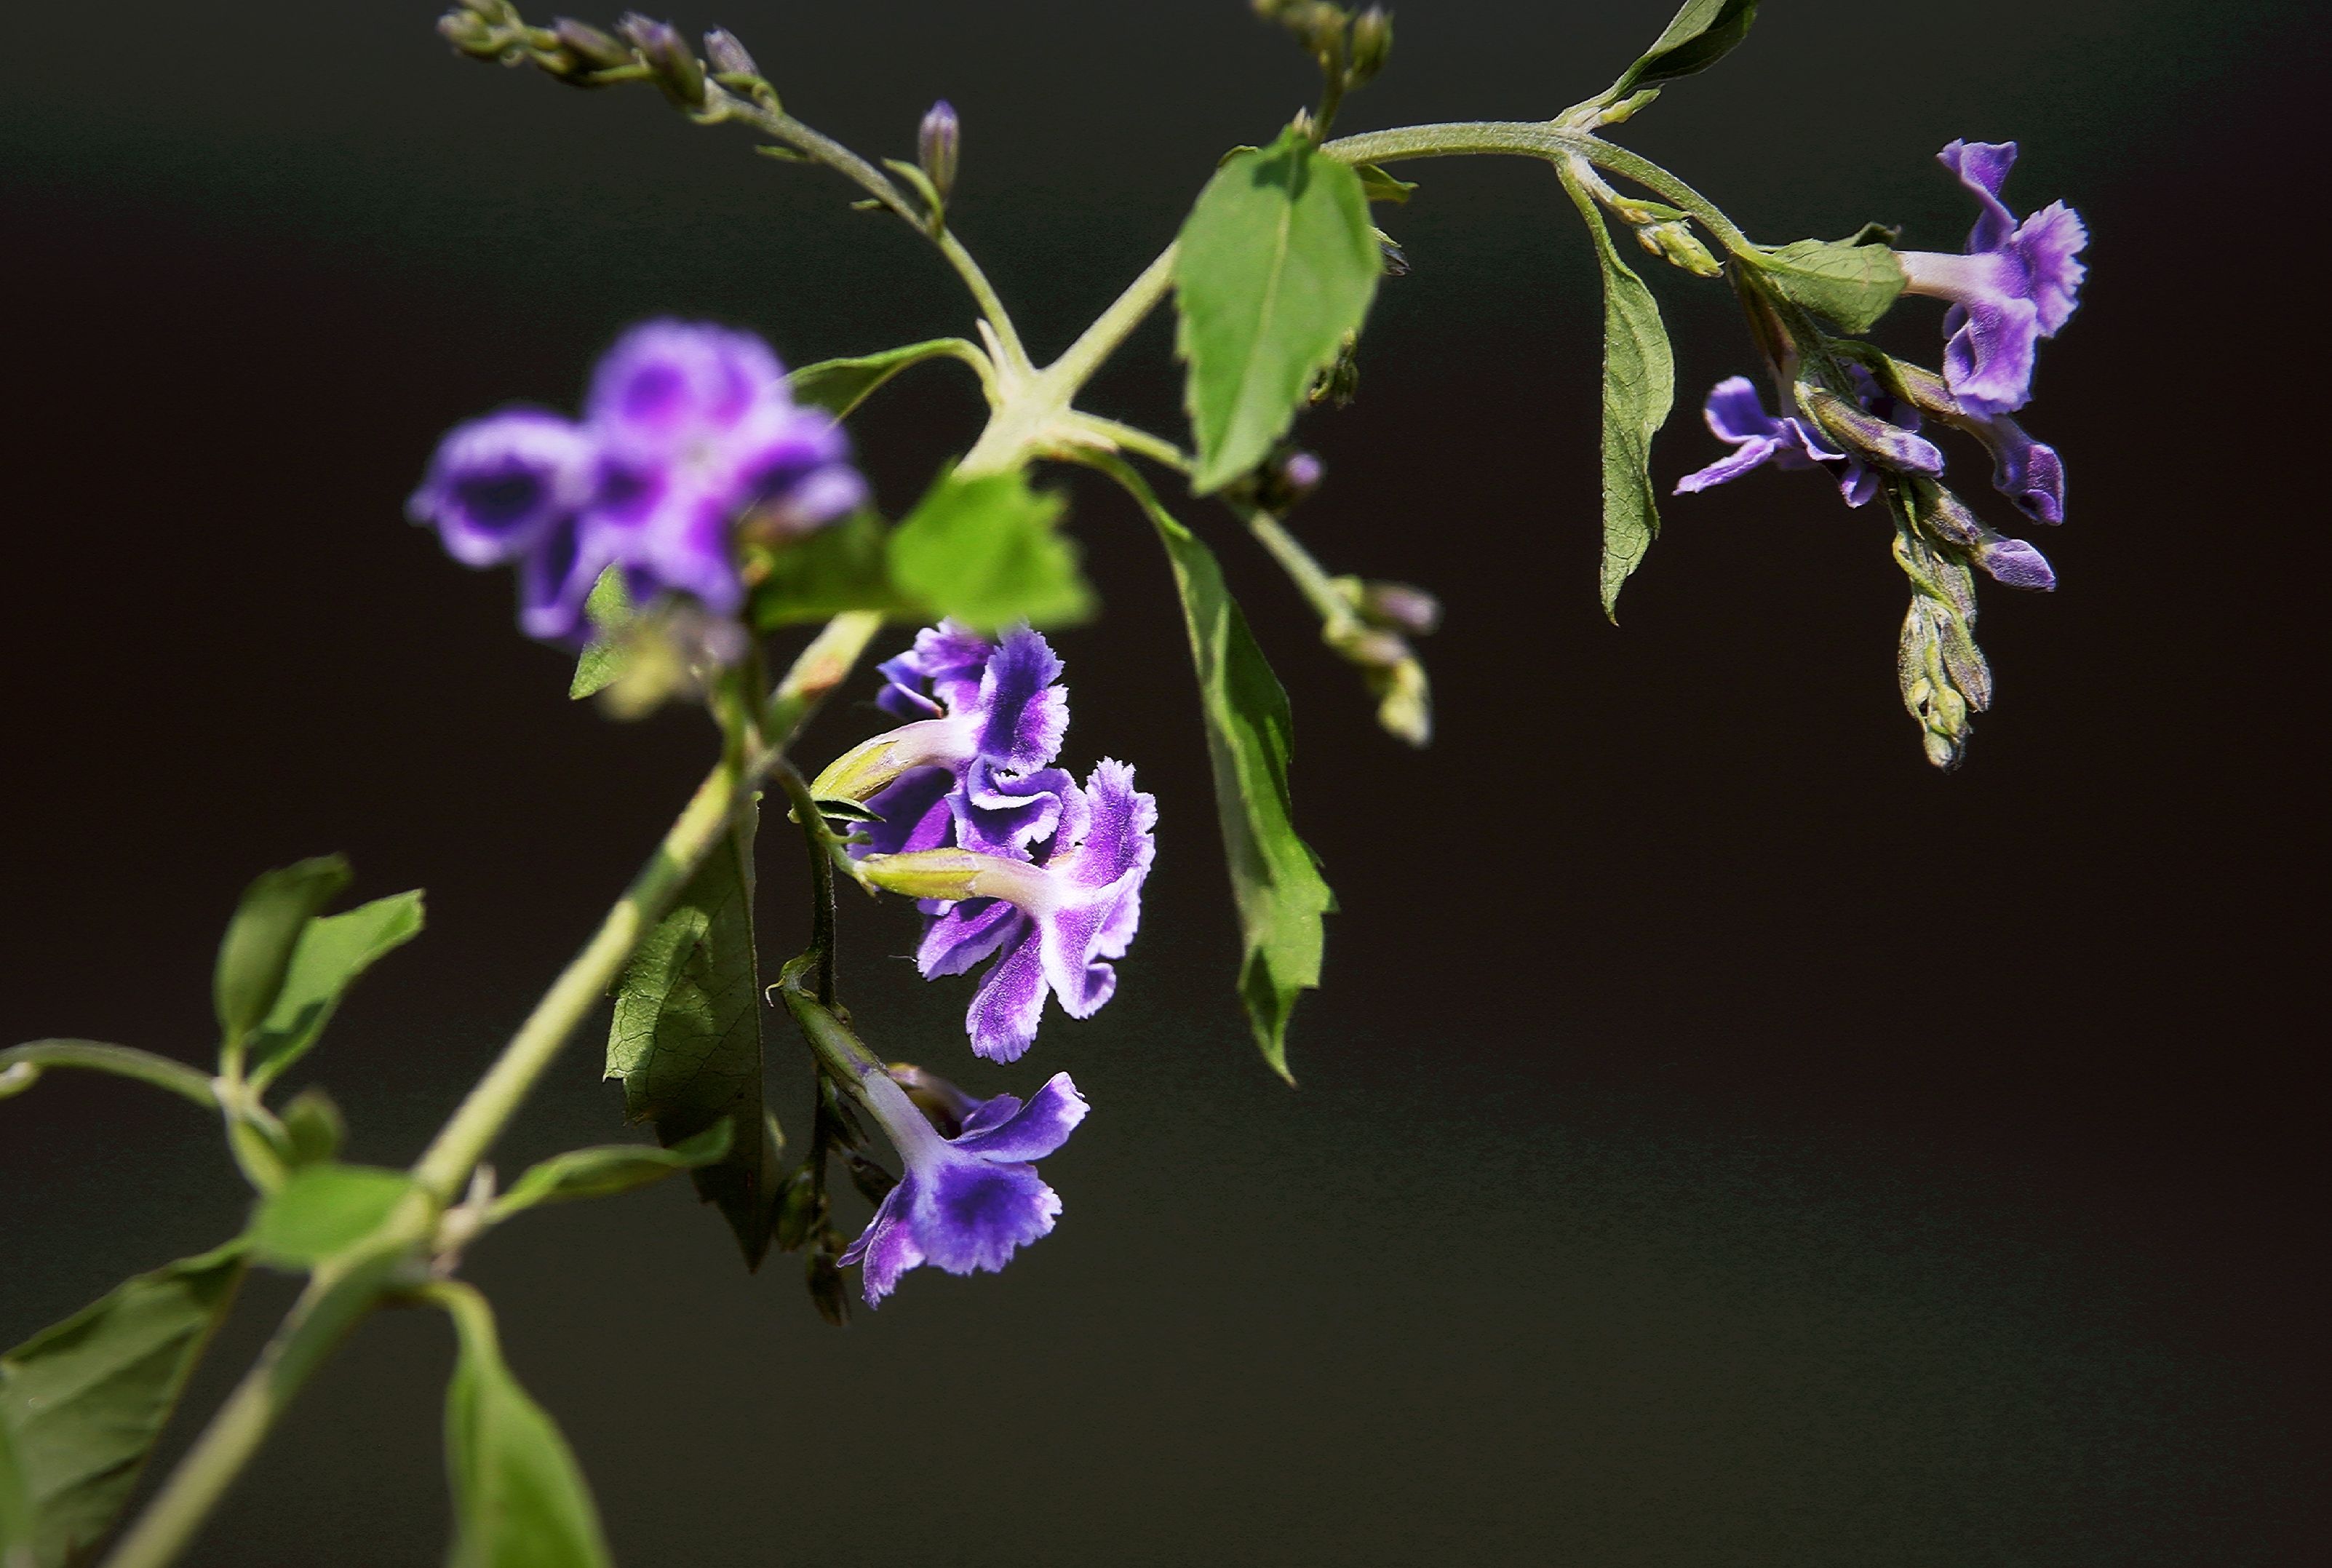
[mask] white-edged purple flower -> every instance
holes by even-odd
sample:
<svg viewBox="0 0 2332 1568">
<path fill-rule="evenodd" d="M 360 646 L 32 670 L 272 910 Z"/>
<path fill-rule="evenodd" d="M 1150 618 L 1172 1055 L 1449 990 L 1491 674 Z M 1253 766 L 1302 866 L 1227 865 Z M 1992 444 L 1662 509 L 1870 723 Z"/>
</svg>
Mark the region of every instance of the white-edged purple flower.
<svg viewBox="0 0 2332 1568">
<path fill-rule="evenodd" d="M 2010 413 L 2029 402 L 2037 340 L 2055 336 L 2074 311 L 2087 267 L 2075 257 L 2087 245 L 2087 230 L 2078 213 L 2060 201 L 2020 221 L 1998 196 L 2017 155 L 2017 144 L 1952 141 L 1937 158 L 1977 199 L 1983 208 L 1962 254 L 1897 251 L 1908 292 L 1948 300 L 1945 376 L 1953 394 L 1974 415 Z"/>
<path fill-rule="evenodd" d="M 808 531 L 862 504 L 866 487 L 847 461 L 847 438 L 823 411 L 793 405 L 777 359 L 757 336 L 720 327 L 662 320 L 631 328 L 599 362 L 579 424 L 541 410 L 512 410 L 459 426 L 444 439 L 407 510 L 416 521 L 435 524 L 451 554 L 470 566 L 518 563 L 521 625 L 531 636 L 572 643 L 584 630 L 584 599 L 609 564 L 622 567 L 634 602 L 644 605 L 663 592 L 687 593 L 718 617 L 736 614 L 745 595 L 734 552 L 740 521 L 776 538 Z"/>
<path fill-rule="evenodd" d="M 899 1152 L 903 1177 L 840 1259 L 841 1265 L 863 1264 L 862 1293 L 870 1308 L 892 1293 L 903 1274 L 926 1262 L 955 1275 L 1000 1270 L 1018 1249 L 1050 1233 L 1063 1207 L 1057 1195 L 1037 1176 L 1032 1162 L 1059 1149 L 1090 1110 L 1067 1074 L 1056 1074 L 1027 1104 L 1008 1094 L 975 1104 L 953 1137 L 943 1136 L 897 1083 L 883 1072 L 868 1071 L 857 1079 L 859 1096 Z"/>
</svg>

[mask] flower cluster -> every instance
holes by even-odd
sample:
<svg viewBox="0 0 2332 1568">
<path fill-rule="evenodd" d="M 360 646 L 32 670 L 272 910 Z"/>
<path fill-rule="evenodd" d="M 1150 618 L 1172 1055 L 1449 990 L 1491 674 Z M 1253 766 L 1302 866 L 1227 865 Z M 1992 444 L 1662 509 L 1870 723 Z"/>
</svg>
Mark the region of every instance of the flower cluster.
<svg viewBox="0 0 2332 1568">
<path fill-rule="evenodd" d="M 927 920 L 916 960 L 925 978 L 966 973 L 986 963 L 966 1017 L 971 1049 L 992 1061 L 1015 1061 L 1033 1044 L 1048 994 L 1073 1018 L 1091 1017 L 1114 993 L 1115 968 L 1140 924 L 1140 893 L 1154 856 L 1155 800 L 1134 789 L 1132 767 L 1104 759 L 1081 785 L 1055 763 L 1069 722 L 1060 662 L 1041 636 L 1023 626 L 992 640 L 951 621 L 922 631 L 910 650 L 884 664 L 880 706 L 907 722 L 843 755 L 810 788 L 820 799 L 858 801 L 875 817 L 849 846 L 864 881 L 918 898 Z M 927 1261 L 955 1273 L 1000 1268 L 1016 1248 L 1049 1232 L 1061 1204 L 1027 1163 L 1056 1149 L 1088 1109 L 1066 1074 L 1055 1076 L 1026 1106 L 1009 1095 L 980 1102 L 927 1075 L 910 1074 L 917 1099 L 879 1071 L 856 1074 L 859 1096 L 898 1149 L 905 1173 L 841 1262 L 864 1262 L 863 1296 L 871 1305 L 891 1291 L 901 1273 Z"/>
<path fill-rule="evenodd" d="M 1878 493 L 1884 473 L 1911 481 L 1916 494 L 1949 495 L 1933 484 L 1945 468 L 1944 454 L 1920 434 L 1924 417 L 1935 417 L 1978 440 L 1993 459 L 1993 485 L 2034 522 L 2056 525 L 2064 519 L 2064 471 L 2057 452 L 2028 435 L 2009 414 L 2029 401 L 2037 341 L 2060 331 L 2075 309 L 2086 268 L 2076 257 L 2088 238 L 2079 216 L 2060 201 L 2020 222 L 1998 197 L 2017 147 L 1954 140 L 1938 158 L 1977 198 L 1983 209 L 1963 254 L 1897 251 L 1907 292 L 1948 299 L 1942 375 L 1865 350 L 1880 372 L 1851 360 L 1843 368 L 1850 386 L 1830 388 L 1801 379 L 1798 363 L 1775 363 L 1782 412 L 1769 415 L 1751 381 L 1737 376 L 1718 383 L 1706 399 L 1703 417 L 1733 453 L 1677 483 L 1677 493 L 1700 492 L 1764 465 L 1832 472 L 1849 505 L 1859 508 Z M 2052 588 L 2055 576 L 2040 550 L 1975 523 L 1962 510 L 1947 540 L 1997 580 L 2019 588 Z M 1800 346 L 1785 343 L 1782 360 L 1795 361 Z M 1831 349 L 1860 350 L 1863 346 L 1832 343 Z"/>
<path fill-rule="evenodd" d="M 667 320 L 646 322 L 627 330 L 596 368 L 579 423 L 541 409 L 512 408 L 457 426 L 443 439 L 407 510 L 415 521 L 435 526 L 450 555 L 470 566 L 517 565 L 522 628 L 537 639 L 571 645 L 585 632 L 584 600 L 607 567 L 619 567 L 633 603 L 644 606 L 662 594 L 687 594 L 714 616 L 734 616 L 744 601 L 734 542 L 741 523 L 774 539 L 807 532 L 859 506 L 866 496 L 840 428 L 823 411 L 793 405 L 778 359 L 754 334 Z"/>
<path fill-rule="evenodd" d="M 1040 636 L 1022 626 L 992 643 L 949 621 L 920 634 L 912 650 L 881 666 L 888 684 L 880 700 L 891 712 L 925 714 L 845 754 L 812 787 L 818 796 L 861 800 L 880 817 L 853 849 L 867 882 L 922 898 L 929 920 L 916 959 L 925 978 L 965 973 L 991 960 L 969 1008 L 966 1028 L 975 1053 L 999 1062 L 1017 1060 L 1034 1041 L 1048 992 L 1072 1018 L 1090 1017 L 1114 993 L 1113 961 L 1125 953 L 1140 921 L 1140 893 L 1154 856 L 1155 798 L 1134 789 L 1132 767 L 1104 759 L 1080 787 L 1066 770 L 1053 766 L 1069 719 L 1058 660 Z"/>
</svg>

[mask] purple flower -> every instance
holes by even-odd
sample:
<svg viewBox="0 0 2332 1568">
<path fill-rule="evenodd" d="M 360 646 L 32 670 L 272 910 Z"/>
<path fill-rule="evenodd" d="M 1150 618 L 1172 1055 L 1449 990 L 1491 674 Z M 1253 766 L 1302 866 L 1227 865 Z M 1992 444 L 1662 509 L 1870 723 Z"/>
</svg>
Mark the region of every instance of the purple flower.
<svg viewBox="0 0 2332 1568">
<path fill-rule="evenodd" d="M 975 1104 L 953 1137 L 943 1136 L 896 1082 L 884 1074 L 869 1070 L 856 1082 L 860 1097 L 898 1150 L 903 1176 L 839 1261 L 845 1266 L 863 1262 L 862 1291 L 870 1308 L 893 1291 L 903 1273 L 927 1262 L 954 1275 L 1000 1270 L 1017 1250 L 1050 1232 L 1062 1209 L 1058 1197 L 1037 1175 L 1031 1162 L 1058 1150 L 1090 1109 L 1066 1073 L 1055 1075 L 1027 1104 L 1009 1094 Z"/>
<path fill-rule="evenodd" d="M 1155 798 L 1134 789 L 1132 767 L 1104 760 L 1081 789 L 1061 774 L 1045 790 L 1057 802 L 1058 820 L 1040 855 L 1024 851 L 1022 856 L 962 846 L 869 856 L 860 863 L 862 876 L 874 884 L 931 901 L 933 913 L 917 953 L 918 969 L 927 978 L 964 973 L 992 959 L 967 1011 L 967 1030 L 976 1054 L 1007 1063 L 1023 1055 L 1036 1037 L 1047 994 L 1072 1018 L 1089 1018 L 1113 995 L 1116 974 L 1111 961 L 1123 957 L 1140 925 L 1140 892 L 1154 858 Z"/>
<path fill-rule="evenodd" d="M 584 598 L 607 566 L 621 565 L 636 603 L 668 591 L 689 594 L 717 616 L 733 616 L 744 600 L 732 543 L 741 521 L 761 534 L 781 538 L 810 531 L 862 503 L 865 485 L 847 462 L 846 437 L 824 412 L 793 406 L 779 362 L 758 337 L 717 327 L 657 320 L 630 330 L 597 366 L 580 425 L 541 411 L 516 410 L 458 427 L 444 440 L 408 509 L 415 521 L 436 524 L 450 553 L 469 565 L 518 562 L 523 628 L 545 641 L 572 641 L 582 631 Z"/>
<path fill-rule="evenodd" d="M 2061 460 L 2054 448 L 2032 439 L 2011 416 L 2003 415 L 1969 417 L 1964 426 L 1983 443 L 1994 460 L 1993 485 L 2034 521 L 2054 525 L 2064 521 L 2065 476 Z"/>
<path fill-rule="evenodd" d="M 1897 253 L 1909 292 L 1949 300 L 1944 373 L 1952 392 L 1972 414 L 1993 416 L 2014 411 L 2029 401 L 2037 339 L 2055 336 L 2074 311 L 2087 267 L 2075 257 L 2087 245 L 2087 231 L 2079 215 L 2060 201 L 2019 222 L 1998 195 L 2017 155 L 2016 144 L 1953 141 L 1937 156 L 1983 206 L 1963 254 L 1903 251 Z"/>
</svg>

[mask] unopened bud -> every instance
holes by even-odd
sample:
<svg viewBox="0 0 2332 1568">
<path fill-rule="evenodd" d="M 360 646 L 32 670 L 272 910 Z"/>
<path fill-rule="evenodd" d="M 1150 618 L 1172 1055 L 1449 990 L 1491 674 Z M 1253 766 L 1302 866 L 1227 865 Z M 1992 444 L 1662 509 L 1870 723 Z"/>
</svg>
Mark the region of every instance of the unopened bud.
<svg viewBox="0 0 2332 1568">
<path fill-rule="evenodd" d="M 633 63 L 634 56 L 631 47 L 597 27 L 569 18 L 555 18 L 551 30 L 562 50 L 593 70 L 607 70 Z"/>
<path fill-rule="evenodd" d="M 1429 684 L 1421 664 L 1412 656 L 1371 674 L 1370 684 L 1379 697 L 1378 722 L 1387 732 L 1414 747 L 1422 748 L 1430 742 L 1432 723 Z"/>
<path fill-rule="evenodd" d="M 1357 333 L 1346 333 L 1336 359 L 1316 378 L 1308 394 L 1310 403 L 1332 402 L 1340 408 L 1350 404 L 1357 395 L 1359 373 L 1356 359 Z"/>
<path fill-rule="evenodd" d="M 778 1200 L 774 1231 L 774 1242 L 782 1252 L 798 1251 L 821 1227 L 827 1209 L 811 1164 L 806 1162 L 789 1173 Z"/>
<path fill-rule="evenodd" d="M 1374 236 L 1379 245 L 1382 274 L 1388 277 L 1404 277 L 1410 274 L 1411 267 L 1401 246 L 1382 230 L 1373 230 Z"/>
<path fill-rule="evenodd" d="M 717 79 L 738 78 L 736 82 L 724 81 L 724 85 L 749 85 L 761 80 L 761 72 L 750 54 L 733 34 L 722 29 L 715 29 L 703 34 L 705 56 Z"/>
<path fill-rule="evenodd" d="M 1346 591 L 1359 615 L 1379 626 L 1413 636 L 1430 635 L 1439 625 L 1443 609 L 1438 598 L 1428 591 L 1410 584 L 1387 581 L 1358 582 L 1354 579 L 1339 579 L 1339 587 L 1349 581 L 1355 585 Z"/>
<path fill-rule="evenodd" d="M 516 23 L 519 17 L 509 0 L 457 0 L 460 8 L 493 24 Z"/>
<path fill-rule="evenodd" d="M 934 103 L 920 122 L 918 136 L 918 163 L 943 204 L 949 199 L 957 174 L 961 143 L 961 120 L 950 103 L 943 99 Z"/>
<path fill-rule="evenodd" d="M 1350 34 L 1350 62 L 1345 79 L 1348 88 L 1358 88 L 1379 73 L 1388 61 L 1392 43 L 1392 23 L 1391 14 L 1379 6 L 1371 5 L 1352 24 Z"/>
<path fill-rule="evenodd" d="M 503 37 L 492 24 L 467 8 L 447 12 L 436 23 L 436 31 L 456 50 L 473 58 L 490 60 L 498 56 L 507 45 Z"/>
<path fill-rule="evenodd" d="M 1722 273 L 1722 266 L 1683 221 L 1667 219 L 1635 229 L 1638 241 L 1649 251 L 1670 263 L 1700 277 L 1716 277 Z"/>
<path fill-rule="evenodd" d="M 628 13 L 617 22 L 617 33 L 636 46 L 653 72 L 658 86 L 676 107 L 701 109 L 706 100 L 705 81 L 702 66 L 677 30 L 668 23 L 656 21 L 637 13 Z"/>
<path fill-rule="evenodd" d="M 340 1113 L 330 1095 L 319 1086 L 311 1085 L 299 1092 L 285 1106 L 281 1118 L 294 1163 L 302 1165 L 324 1162 L 333 1158 L 345 1142 L 345 1124 Z"/>
<path fill-rule="evenodd" d="M 836 1327 L 846 1326 L 849 1310 L 846 1287 L 838 1265 L 838 1252 L 830 1246 L 840 1238 L 828 1234 L 809 1258 L 806 1267 L 806 1282 L 813 1303 L 822 1318 Z"/>
<path fill-rule="evenodd" d="M 840 1154 L 855 1187 L 870 1202 L 879 1205 L 898 1184 L 898 1180 L 889 1171 L 861 1153 L 846 1150 Z"/>
</svg>

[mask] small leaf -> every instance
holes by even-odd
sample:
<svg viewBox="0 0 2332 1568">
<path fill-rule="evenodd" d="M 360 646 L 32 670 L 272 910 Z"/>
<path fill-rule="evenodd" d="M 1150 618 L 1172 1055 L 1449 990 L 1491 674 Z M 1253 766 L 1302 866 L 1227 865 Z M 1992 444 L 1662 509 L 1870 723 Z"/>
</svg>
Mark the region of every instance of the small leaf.
<svg viewBox="0 0 2332 1568">
<path fill-rule="evenodd" d="M 644 940 L 618 985 L 607 1047 L 607 1076 L 623 1081 L 627 1120 L 652 1120 L 661 1143 L 673 1149 L 718 1125 L 732 1128 L 725 1158 L 693 1171 L 699 1196 L 717 1205 L 735 1234 L 750 1268 L 758 1266 L 767 1248 L 781 1177 L 781 1147 L 769 1125 L 763 1104 L 762 1009 L 752 915 L 751 823 L 749 818 L 722 839 L 691 880 L 675 906 Z"/>
<path fill-rule="evenodd" d="M 240 1241 L 129 1280 L 106 1296 L 0 1357 L 0 1566 L 53 1568 L 79 1560 L 103 1536 L 136 1487 L 139 1474 L 207 1342 L 230 1305 L 246 1261 Z"/>
<path fill-rule="evenodd" d="M 347 886 L 351 874 L 345 857 L 335 856 L 308 860 L 262 875 L 246 890 L 222 942 L 215 976 L 215 1007 L 225 1039 L 240 1043 L 270 1012 L 284 982 L 286 970 L 306 923 Z"/>
<path fill-rule="evenodd" d="M 1056 526 L 1066 503 L 1058 494 L 1034 492 L 1018 472 L 965 479 L 944 473 L 893 534 L 890 543 L 891 577 L 900 590 L 937 616 L 952 617 L 979 630 L 993 630 L 1024 619 L 1041 627 L 1081 620 L 1093 611 L 1092 594 L 1078 568 L 1076 550 Z"/>
<path fill-rule="evenodd" d="M 1255 641 L 1210 550 L 1162 508 L 1138 473 L 1111 458 L 1097 464 L 1126 487 L 1152 519 L 1172 565 L 1184 612 L 1201 700 L 1218 811 L 1246 947 L 1238 985 L 1261 1052 L 1272 1068 L 1293 1083 L 1286 1063 L 1285 1035 L 1300 990 L 1318 986 L 1324 942 L 1323 917 L 1335 906 L 1313 853 L 1294 830 L 1288 776 L 1293 724 L 1285 694 Z"/>
<path fill-rule="evenodd" d="M 1371 203 L 1382 202 L 1404 206 L 1418 187 L 1417 182 L 1405 181 L 1391 175 L 1376 164 L 1363 163 L 1353 167 L 1360 178 L 1365 196 Z"/>
<path fill-rule="evenodd" d="M 1189 367 L 1185 398 L 1199 451 L 1193 490 L 1206 494 L 1255 469 L 1289 427 L 1318 373 L 1332 364 L 1366 317 L 1382 267 L 1360 174 L 1319 152 L 1292 127 L 1266 148 L 1234 154 L 1209 179 L 1181 229 L 1174 266 L 1179 312 L 1177 352 Z"/>
<path fill-rule="evenodd" d="M 323 1164 L 335 1159 L 345 1141 L 345 1122 L 336 1104 L 320 1085 L 309 1085 L 288 1103 L 281 1118 L 290 1148 L 291 1160 L 294 1165 Z"/>
<path fill-rule="evenodd" d="M 261 1201 L 248 1234 L 254 1257 L 261 1261 L 285 1268 L 308 1269 L 374 1234 L 416 1184 L 406 1171 L 367 1166 L 320 1162 L 292 1171 L 282 1187 Z"/>
<path fill-rule="evenodd" d="M 892 582 L 887 529 L 872 511 L 863 511 L 778 547 L 752 545 L 748 564 L 760 573 L 752 588 L 748 614 L 752 624 L 764 630 L 828 618 L 848 611 L 869 610 L 901 619 L 920 617 L 921 607 Z"/>
<path fill-rule="evenodd" d="M 1616 600 L 1627 578 L 1637 569 L 1658 531 L 1659 521 L 1649 469 L 1649 444 L 1673 406 L 1674 361 L 1657 304 L 1648 288 L 1620 257 L 1591 196 L 1563 167 L 1556 166 L 1565 187 L 1584 218 L 1595 247 L 1603 280 L 1605 342 L 1601 443 L 1603 529 L 1600 593 L 1606 614 L 1616 620 Z"/>
<path fill-rule="evenodd" d="M 855 800 L 815 797 L 813 801 L 820 815 L 827 818 L 855 822 L 879 822 L 884 819 L 881 814 Z"/>
<path fill-rule="evenodd" d="M 253 1046 L 253 1081 L 263 1088 L 306 1053 L 320 1037 L 349 986 L 378 959 L 417 936 L 424 926 L 424 894 L 416 890 L 375 900 L 341 913 L 311 919 L 300 936 L 279 992 Z"/>
<path fill-rule="evenodd" d="M 1647 53 L 1616 81 L 1601 100 L 1614 102 L 1641 88 L 1696 73 L 1716 62 L 1744 40 L 1755 20 L 1759 0 L 1687 0 Z"/>
<path fill-rule="evenodd" d="M 569 1445 L 554 1422 L 515 1380 L 502 1358 L 492 1315 L 483 1297 L 466 1286 L 450 1286 L 438 1293 L 456 1324 L 460 1350 L 446 1399 L 446 1450 L 455 1525 L 447 1568 L 608 1568 L 611 1562 L 595 1504 Z"/>
<path fill-rule="evenodd" d="M 537 1205 L 619 1194 L 660 1181 L 678 1171 L 692 1170 L 718 1162 L 727 1155 L 735 1134 L 732 1122 L 725 1119 L 668 1149 L 645 1144 L 606 1145 L 570 1151 L 532 1166 L 492 1206 L 491 1218 L 495 1223 Z"/>
<path fill-rule="evenodd" d="M 1905 274 L 1892 250 L 1886 244 L 1866 243 L 1859 238 L 1845 242 L 1799 241 L 1764 253 L 1754 261 L 1762 279 L 1784 296 L 1850 334 L 1865 331 L 1885 315 L 1905 288 Z"/>
<path fill-rule="evenodd" d="M 630 659 L 623 634 L 635 616 L 620 567 L 612 564 L 603 570 L 587 598 L 584 610 L 594 629 L 593 638 L 582 651 L 570 684 L 570 700 L 580 700 L 596 694 L 621 679 Z"/>
<path fill-rule="evenodd" d="M 983 362 L 980 349 L 963 339 L 951 338 L 923 341 L 868 356 L 832 359 L 805 367 L 791 373 L 787 381 L 797 403 L 824 408 L 838 421 L 845 418 L 874 392 L 902 370 L 937 358 L 955 358 L 975 365 Z"/>
</svg>

